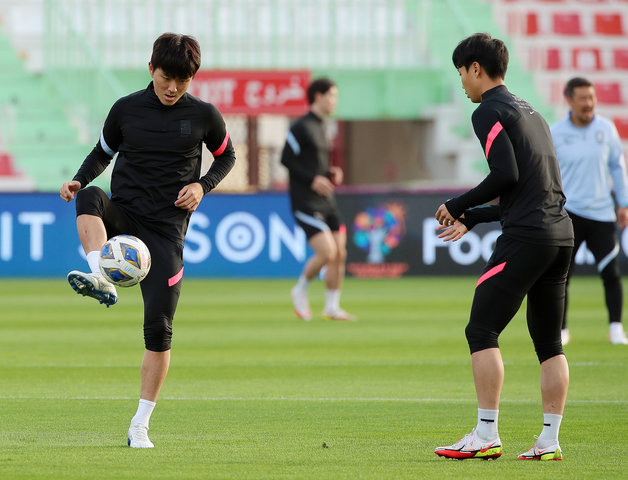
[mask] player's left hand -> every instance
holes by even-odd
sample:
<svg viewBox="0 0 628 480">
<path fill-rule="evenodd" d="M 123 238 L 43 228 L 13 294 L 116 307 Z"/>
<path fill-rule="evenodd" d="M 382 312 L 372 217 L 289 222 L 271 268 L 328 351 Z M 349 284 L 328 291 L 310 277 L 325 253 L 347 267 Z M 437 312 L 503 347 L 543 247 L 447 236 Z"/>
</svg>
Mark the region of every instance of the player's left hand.
<svg viewBox="0 0 628 480">
<path fill-rule="evenodd" d="M 334 185 L 341 185 L 343 181 L 343 171 L 340 167 L 336 166 L 330 166 L 329 169 L 330 175 L 330 179 Z"/>
<path fill-rule="evenodd" d="M 454 224 L 455 220 L 451 215 L 444 204 L 441 204 L 436 212 L 435 217 L 438 221 L 440 225 L 450 226 Z"/>
<path fill-rule="evenodd" d="M 193 183 L 185 186 L 179 191 L 177 199 L 174 204 L 176 206 L 190 212 L 194 212 L 200 203 L 204 195 L 204 191 L 200 183 Z"/>
<path fill-rule="evenodd" d="M 442 225 L 438 225 L 436 228 L 437 232 L 440 231 L 438 238 L 441 238 L 444 242 L 451 241 L 455 242 L 464 236 L 468 231 L 467 227 L 460 221 L 456 220 L 451 226 Z"/>
<path fill-rule="evenodd" d="M 619 207 L 617 213 L 617 220 L 619 228 L 623 230 L 628 224 L 628 207 Z"/>
</svg>

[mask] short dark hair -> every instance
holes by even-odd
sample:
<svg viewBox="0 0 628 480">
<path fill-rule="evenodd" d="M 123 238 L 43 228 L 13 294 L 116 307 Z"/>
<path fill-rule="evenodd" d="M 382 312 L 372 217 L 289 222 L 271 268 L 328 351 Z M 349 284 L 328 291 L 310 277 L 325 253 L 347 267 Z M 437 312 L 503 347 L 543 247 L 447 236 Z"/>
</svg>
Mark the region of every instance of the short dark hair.
<svg viewBox="0 0 628 480">
<path fill-rule="evenodd" d="M 566 84 L 564 90 L 564 96 L 569 98 L 573 98 L 575 88 L 582 87 L 591 87 L 594 85 L 590 81 L 582 77 L 574 77 L 569 80 Z"/>
<path fill-rule="evenodd" d="M 151 63 L 154 69 L 161 68 L 167 75 L 182 79 L 194 77 L 200 67 L 201 61 L 201 55 L 200 46 L 198 42 L 194 37 L 186 35 L 171 33 L 164 33 L 154 41 L 151 59 Z"/>
<path fill-rule="evenodd" d="M 452 60 L 454 65 L 457 69 L 464 67 L 468 70 L 473 62 L 478 62 L 486 72 L 491 79 L 501 78 L 505 78 L 509 60 L 509 55 L 508 50 L 503 41 L 492 37 L 487 33 L 477 33 L 466 38 L 459 43 L 452 54 Z"/>
<path fill-rule="evenodd" d="M 314 102 L 316 93 L 324 94 L 328 92 L 330 88 L 336 85 L 332 80 L 326 77 L 322 77 L 314 80 L 309 86 L 307 90 L 307 95 L 309 104 L 312 105 Z"/>
</svg>

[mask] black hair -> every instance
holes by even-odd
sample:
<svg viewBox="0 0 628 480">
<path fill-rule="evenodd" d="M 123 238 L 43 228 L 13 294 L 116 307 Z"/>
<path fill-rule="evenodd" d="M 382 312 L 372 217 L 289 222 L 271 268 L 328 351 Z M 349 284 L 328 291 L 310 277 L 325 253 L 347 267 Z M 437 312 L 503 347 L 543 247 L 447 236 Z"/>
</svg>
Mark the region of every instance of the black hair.
<svg viewBox="0 0 628 480">
<path fill-rule="evenodd" d="M 160 68 L 168 75 L 176 78 L 183 79 L 194 77 L 200 67 L 201 59 L 200 45 L 196 39 L 190 36 L 172 33 L 164 33 L 154 41 L 151 62 L 153 69 Z"/>
<path fill-rule="evenodd" d="M 459 43 L 452 54 L 452 60 L 454 65 L 457 69 L 464 67 L 468 70 L 474 62 L 478 62 L 491 79 L 505 78 L 509 60 L 509 55 L 508 50 L 503 41 L 492 37 L 487 33 L 477 33 L 466 38 Z"/>
<path fill-rule="evenodd" d="M 582 77 L 574 77 L 569 80 L 566 84 L 564 90 L 564 96 L 569 98 L 573 98 L 575 88 L 582 87 L 591 87 L 594 85 L 590 81 Z"/>
<path fill-rule="evenodd" d="M 310 105 L 314 103 L 316 93 L 324 94 L 328 92 L 330 88 L 336 85 L 331 79 L 324 77 L 314 80 L 309 86 L 307 92 L 308 101 Z"/>
</svg>

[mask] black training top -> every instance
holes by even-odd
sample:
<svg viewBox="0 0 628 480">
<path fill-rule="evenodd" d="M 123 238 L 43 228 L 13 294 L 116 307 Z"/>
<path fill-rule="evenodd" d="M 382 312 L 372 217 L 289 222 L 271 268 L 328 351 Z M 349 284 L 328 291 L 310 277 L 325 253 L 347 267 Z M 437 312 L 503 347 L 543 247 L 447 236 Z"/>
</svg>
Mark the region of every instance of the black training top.
<svg viewBox="0 0 628 480">
<path fill-rule="evenodd" d="M 472 121 L 475 132 L 484 150 L 490 170 L 488 175 L 479 185 L 465 193 L 446 202 L 447 209 L 454 218 L 458 218 L 464 213 L 463 223 L 469 228 L 480 222 L 500 220 L 504 234 L 516 239 L 530 243 L 559 246 L 573 246 L 574 241 L 572 224 L 564 208 L 565 198 L 562 189 L 559 169 L 549 128 L 543 117 L 526 102 L 510 93 L 502 84 L 483 93 L 481 103 L 472 115 Z M 499 205 L 468 210 L 488 202 L 499 197 Z"/>
<path fill-rule="evenodd" d="M 111 179 L 112 200 L 131 213 L 154 224 L 157 229 L 176 240 L 181 240 L 185 235 L 190 213 L 174 205 L 180 190 L 186 185 L 196 182 L 201 184 L 205 193 L 211 191 L 226 175 L 234 165 L 235 155 L 223 118 L 216 107 L 186 93 L 172 106 L 164 106 L 155 94 L 152 81 L 146 89 L 121 98 L 113 105 L 105 122 L 99 141 L 85 160 L 74 178 L 83 188 L 105 169 L 117 151 L 118 153 Z M 203 142 L 215 158 L 207 174 L 200 178 Z"/>
<path fill-rule="evenodd" d="M 310 188 L 315 175 L 329 176 L 329 147 L 325 132 L 323 120 L 310 111 L 294 123 L 288 132 L 281 159 L 282 164 L 288 168 L 290 181 L 290 196 L 293 210 L 329 208 L 336 205 L 335 196 L 328 197 L 320 195 Z"/>
</svg>

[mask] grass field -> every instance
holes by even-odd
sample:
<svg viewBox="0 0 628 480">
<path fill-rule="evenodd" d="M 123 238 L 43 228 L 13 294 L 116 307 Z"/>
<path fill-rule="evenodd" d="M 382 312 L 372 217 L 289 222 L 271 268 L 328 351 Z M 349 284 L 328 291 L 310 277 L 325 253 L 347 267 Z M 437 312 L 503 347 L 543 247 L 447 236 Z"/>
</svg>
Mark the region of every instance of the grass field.
<svg viewBox="0 0 628 480">
<path fill-rule="evenodd" d="M 151 421 L 152 451 L 126 448 L 126 430 L 137 405 L 140 363 L 143 350 L 139 288 L 120 290 L 120 303 L 109 309 L 73 293 L 63 279 L 43 281 L 0 280 L 0 479 L 533 479 L 626 479 L 628 439 L 628 346 L 610 346 L 600 280 L 580 277 L 573 280 L 571 316 L 572 343 L 566 349 L 571 371 L 571 386 L 561 432 L 564 462 L 516 462 L 516 455 L 530 448 L 542 425 L 537 361 L 520 311 L 500 340 L 507 371 L 500 412 L 500 433 L 505 453 L 498 461 L 450 461 L 434 456 L 433 447 L 454 442 L 476 425 L 476 404 L 464 332 L 475 278 L 434 278 L 391 280 L 347 280 L 343 296 L 344 306 L 359 316 L 357 323 L 301 322 L 293 318 L 288 292 L 292 281 L 225 281 L 185 280 L 177 314 L 171 369 Z M 321 311 L 323 290 L 319 282 L 310 289 L 314 312 Z"/>
</svg>

